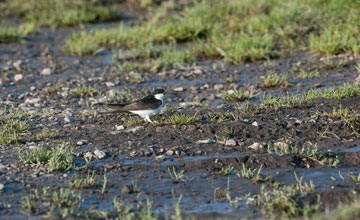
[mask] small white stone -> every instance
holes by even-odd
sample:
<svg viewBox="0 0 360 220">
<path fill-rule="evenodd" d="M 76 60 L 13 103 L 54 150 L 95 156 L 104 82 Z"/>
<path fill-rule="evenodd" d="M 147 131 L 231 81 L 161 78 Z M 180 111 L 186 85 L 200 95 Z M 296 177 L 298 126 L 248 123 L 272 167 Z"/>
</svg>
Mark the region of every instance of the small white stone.
<svg viewBox="0 0 360 220">
<path fill-rule="evenodd" d="M 27 98 L 25 101 L 25 103 L 31 104 L 35 104 L 40 102 L 43 100 L 40 98 Z"/>
<path fill-rule="evenodd" d="M 165 159 L 165 155 L 160 155 L 158 156 L 157 157 L 156 155 L 155 160 L 159 161 L 163 161 Z"/>
<path fill-rule="evenodd" d="M 222 84 L 216 84 L 214 87 L 215 90 L 220 90 L 224 88 L 224 85 Z"/>
<path fill-rule="evenodd" d="M 94 151 L 94 155 L 99 159 L 101 159 L 105 158 L 106 154 L 104 151 L 101 151 L 97 149 Z"/>
<path fill-rule="evenodd" d="M 105 82 L 105 85 L 108 87 L 113 87 L 116 85 L 112 82 Z"/>
<path fill-rule="evenodd" d="M 36 89 L 36 87 L 35 86 L 31 86 L 30 89 L 31 91 L 35 91 Z"/>
<path fill-rule="evenodd" d="M 230 139 L 226 141 L 225 144 L 225 145 L 230 146 L 236 146 L 237 144 L 235 140 L 234 139 Z"/>
<path fill-rule="evenodd" d="M 84 145 L 88 143 L 88 141 L 86 140 L 79 140 L 77 143 L 78 146 Z"/>
<path fill-rule="evenodd" d="M 252 145 L 248 146 L 248 148 L 256 151 L 262 149 L 263 147 L 264 146 L 257 142 L 253 143 Z"/>
<path fill-rule="evenodd" d="M 172 156 L 174 153 L 174 151 L 170 150 L 168 150 L 168 152 L 167 150 L 165 154 L 168 156 Z"/>
<path fill-rule="evenodd" d="M 173 91 L 177 92 L 181 92 L 185 90 L 184 89 L 183 87 L 176 87 L 178 88 L 174 88 Z"/>
<path fill-rule="evenodd" d="M 258 124 L 255 120 L 252 124 L 253 126 L 258 127 Z"/>
<path fill-rule="evenodd" d="M 129 132 L 133 133 L 144 130 L 146 128 L 143 126 L 136 126 L 136 127 L 125 130 L 125 132 Z"/>
<path fill-rule="evenodd" d="M 179 106 L 182 107 L 187 107 L 195 105 L 195 103 L 193 102 L 183 102 L 179 103 Z"/>
<path fill-rule="evenodd" d="M 70 123 L 76 120 L 71 116 L 66 116 L 65 115 L 64 120 L 66 123 Z"/>
<path fill-rule="evenodd" d="M 46 68 L 42 70 L 40 74 L 43 75 L 51 75 L 51 69 L 50 68 Z"/>
<path fill-rule="evenodd" d="M 0 183 L 0 190 L 3 190 L 4 188 L 4 184 Z"/>
<path fill-rule="evenodd" d="M 213 143 L 213 141 L 209 139 L 204 139 L 206 140 L 199 140 L 195 142 L 198 144 L 208 144 Z"/>
<path fill-rule="evenodd" d="M 115 125 L 117 131 L 123 130 L 126 128 L 122 125 Z"/>
<path fill-rule="evenodd" d="M 14 77 L 15 82 L 16 81 L 19 81 L 23 79 L 23 75 L 21 74 L 16 74 Z"/>
<path fill-rule="evenodd" d="M 14 66 L 16 70 L 20 71 L 21 69 L 21 64 L 23 63 L 22 60 L 19 60 L 15 62 L 14 61 L 13 66 Z"/>
<path fill-rule="evenodd" d="M 90 152 L 87 152 L 84 156 L 84 158 L 92 158 L 93 156 L 94 155 Z"/>
</svg>

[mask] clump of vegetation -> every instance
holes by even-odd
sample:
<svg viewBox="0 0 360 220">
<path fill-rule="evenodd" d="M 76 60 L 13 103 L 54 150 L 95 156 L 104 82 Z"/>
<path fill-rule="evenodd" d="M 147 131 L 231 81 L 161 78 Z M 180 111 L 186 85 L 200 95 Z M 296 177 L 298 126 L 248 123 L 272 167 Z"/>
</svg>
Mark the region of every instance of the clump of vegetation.
<svg viewBox="0 0 360 220">
<path fill-rule="evenodd" d="M 77 88 L 71 91 L 71 94 L 76 97 L 89 96 L 94 96 L 100 93 L 99 92 L 99 91 L 95 88 L 90 85 L 86 86 L 87 85 L 82 85 L 81 87 L 77 87 Z"/>
<path fill-rule="evenodd" d="M 38 28 L 37 26 L 31 23 L 25 23 L 19 26 L 20 27 L 11 26 L 8 24 L 4 23 L 0 23 L 0 43 L 4 43 L 19 42 L 23 41 L 26 36 L 36 33 Z"/>
<path fill-rule="evenodd" d="M 4 111 L 4 113 L 0 114 L 0 144 L 9 144 L 18 142 L 21 138 L 20 137 L 20 133 L 26 132 L 29 131 L 30 127 L 28 123 L 24 120 L 23 119 L 27 114 L 28 113 L 17 111 L 10 111 L 8 112 Z"/>
<path fill-rule="evenodd" d="M 264 86 L 268 88 L 270 87 L 285 86 L 289 86 L 290 84 L 289 79 L 290 81 L 289 76 L 278 74 L 272 71 L 269 71 L 266 76 L 264 82 Z"/>
<path fill-rule="evenodd" d="M 168 124 L 175 125 L 186 125 L 198 123 L 200 120 L 201 119 L 196 116 L 190 116 L 183 114 L 174 114 L 170 116 L 156 123 L 155 121 L 154 124 L 157 125 L 157 124 L 164 125 L 170 125 Z"/>
<path fill-rule="evenodd" d="M 88 173 L 86 177 L 79 177 L 78 174 L 75 174 L 73 182 L 71 185 L 71 187 L 73 187 L 77 189 L 82 189 L 94 186 L 97 184 L 97 180 L 95 176 L 95 171 L 92 172 L 88 171 Z"/>
<path fill-rule="evenodd" d="M 284 142 L 278 142 L 275 144 L 268 143 L 267 151 L 270 153 L 274 153 L 279 155 L 281 156 L 282 155 L 291 154 L 298 158 L 302 161 L 307 162 L 307 165 L 307 166 L 311 166 L 308 163 L 317 163 L 323 165 L 333 166 L 336 167 L 339 162 L 339 161 L 338 157 L 333 158 L 329 158 L 323 153 L 319 151 L 317 145 L 304 145 L 301 147 L 293 145 L 290 145 Z"/>
<path fill-rule="evenodd" d="M 60 171 L 65 171 L 71 169 L 73 166 L 73 147 L 68 144 L 63 144 L 63 145 L 50 149 L 42 147 L 37 147 L 30 151 L 19 151 L 19 156 L 20 160 L 24 163 L 38 165 L 47 165 L 47 169 L 49 172 Z"/>
<path fill-rule="evenodd" d="M 106 95 L 106 97 L 108 102 L 119 103 L 130 102 L 134 100 L 134 96 L 132 94 L 130 90 L 125 89 L 121 89 L 121 90 L 113 92 L 110 93 L 109 91 Z"/>
<path fill-rule="evenodd" d="M 47 27 L 68 26 L 74 26 L 80 24 L 95 22 L 99 20 L 103 21 L 110 20 L 118 19 L 118 12 L 115 10 L 114 5 L 104 5 L 98 0 L 93 1 L 79 0 L 72 1 L 68 0 L 56 1 L 58 0 L 38 0 L 33 2 L 21 0 L 6 0 L 0 3 L 1 18 L 18 18 L 22 19 L 26 22 Z"/>
<path fill-rule="evenodd" d="M 239 101 L 239 102 L 251 99 L 256 96 L 254 94 L 254 90 L 251 86 L 251 89 L 249 91 L 245 91 L 245 93 L 241 88 L 237 90 L 236 89 L 231 93 L 227 92 L 223 95 L 223 99 L 226 101 L 232 101 L 230 102 Z"/>
<path fill-rule="evenodd" d="M 302 79 L 311 79 L 316 77 L 320 77 L 320 75 L 319 71 L 315 70 L 311 71 L 307 71 L 303 69 L 300 69 L 294 72 L 297 72 L 298 74 L 297 78 Z"/>
<path fill-rule="evenodd" d="M 43 187 L 40 192 L 36 189 L 28 196 L 23 197 L 21 201 L 22 206 L 24 210 L 28 213 L 40 213 L 41 204 L 46 203 L 50 203 L 46 208 L 46 213 L 50 216 L 56 216 L 64 218 L 76 216 L 77 210 L 80 206 L 83 201 L 80 191 L 78 194 L 75 190 L 61 188 L 59 191 L 50 192 L 50 187 Z"/>
<path fill-rule="evenodd" d="M 302 205 L 300 201 L 308 194 L 315 190 L 315 186 L 311 181 L 308 183 L 302 183 L 303 176 L 299 180 L 296 175 L 295 176 L 297 181 L 297 185 L 290 185 L 280 186 L 278 185 L 271 189 L 266 189 L 264 184 L 261 188 L 261 192 L 253 196 L 251 200 L 253 205 L 261 207 L 265 213 L 274 216 L 285 214 L 290 218 L 294 218 L 302 216 L 308 217 L 310 215 L 318 211 L 321 206 L 320 197 L 318 197 L 318 200 L 312 204 L 306 205 Z"/>
<path fill-rule="evenodd" d="M 241 178 L 245 178 L 255 183 L 258 183 L 264 180 L 264 177 L 260 174 L 263 164 L 262 166 L 262 163 L 258 169 L 256 168 L 252 169 L 247 167 L 246 164 L 242 163 L 242 168 L 241 170 L 237 172 L 237 176 Z"/>
</svg>

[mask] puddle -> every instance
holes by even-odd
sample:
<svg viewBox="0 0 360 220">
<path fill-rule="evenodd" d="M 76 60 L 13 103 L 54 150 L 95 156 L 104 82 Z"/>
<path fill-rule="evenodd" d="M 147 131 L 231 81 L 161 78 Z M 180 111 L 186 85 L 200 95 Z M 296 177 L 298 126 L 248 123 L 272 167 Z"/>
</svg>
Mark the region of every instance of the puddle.
<svg viewBox="0 0 360 220">
<path fill-rule="evenodd" d="M 341 152 L 351 153 L 358 152 L 360 151 L 360 146 L 356 146 L 358 147 L 348 148 L 345 149 Z"/>
</svg>

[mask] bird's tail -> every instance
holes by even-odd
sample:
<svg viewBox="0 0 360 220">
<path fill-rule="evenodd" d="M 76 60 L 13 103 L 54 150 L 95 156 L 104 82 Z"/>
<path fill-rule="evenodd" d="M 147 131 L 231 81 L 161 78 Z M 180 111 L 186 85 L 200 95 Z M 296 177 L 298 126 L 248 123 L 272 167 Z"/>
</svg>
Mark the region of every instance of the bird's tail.
<svg viewBox="0 0 360 220">
<path fill-rule="evenodd" d="M 123 108 L 124 104 L 119 104 L 103 103 L 97 103 L 93 105 L 100 106 L 104 106 L 112 110 L 106 112 L 102 112 L 102 114 L 105 114 L 110 113 L 108 114 L 114 113 L 118 113 L 125 112 L 127 111 L 122 110 L 122 106 Z"/>
</svg>

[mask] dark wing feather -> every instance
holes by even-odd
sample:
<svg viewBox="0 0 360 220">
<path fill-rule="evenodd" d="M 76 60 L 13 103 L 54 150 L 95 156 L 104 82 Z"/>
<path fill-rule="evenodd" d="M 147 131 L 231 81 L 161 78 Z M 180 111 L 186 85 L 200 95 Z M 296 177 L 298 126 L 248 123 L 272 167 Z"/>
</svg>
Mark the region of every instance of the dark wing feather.
<svg viewBox="0 0 360 220">
<path fill-rule="evenodd" d="M 131 103 L 112 104 L 107 104 L 107 106 L 118 111 L 130 111 L 148 109 L 155 109 L 159 107 L 162 103 L 161 100 L 157 100 L 153 95 L 149 95 L 144 98 Z"/>
</svg>

